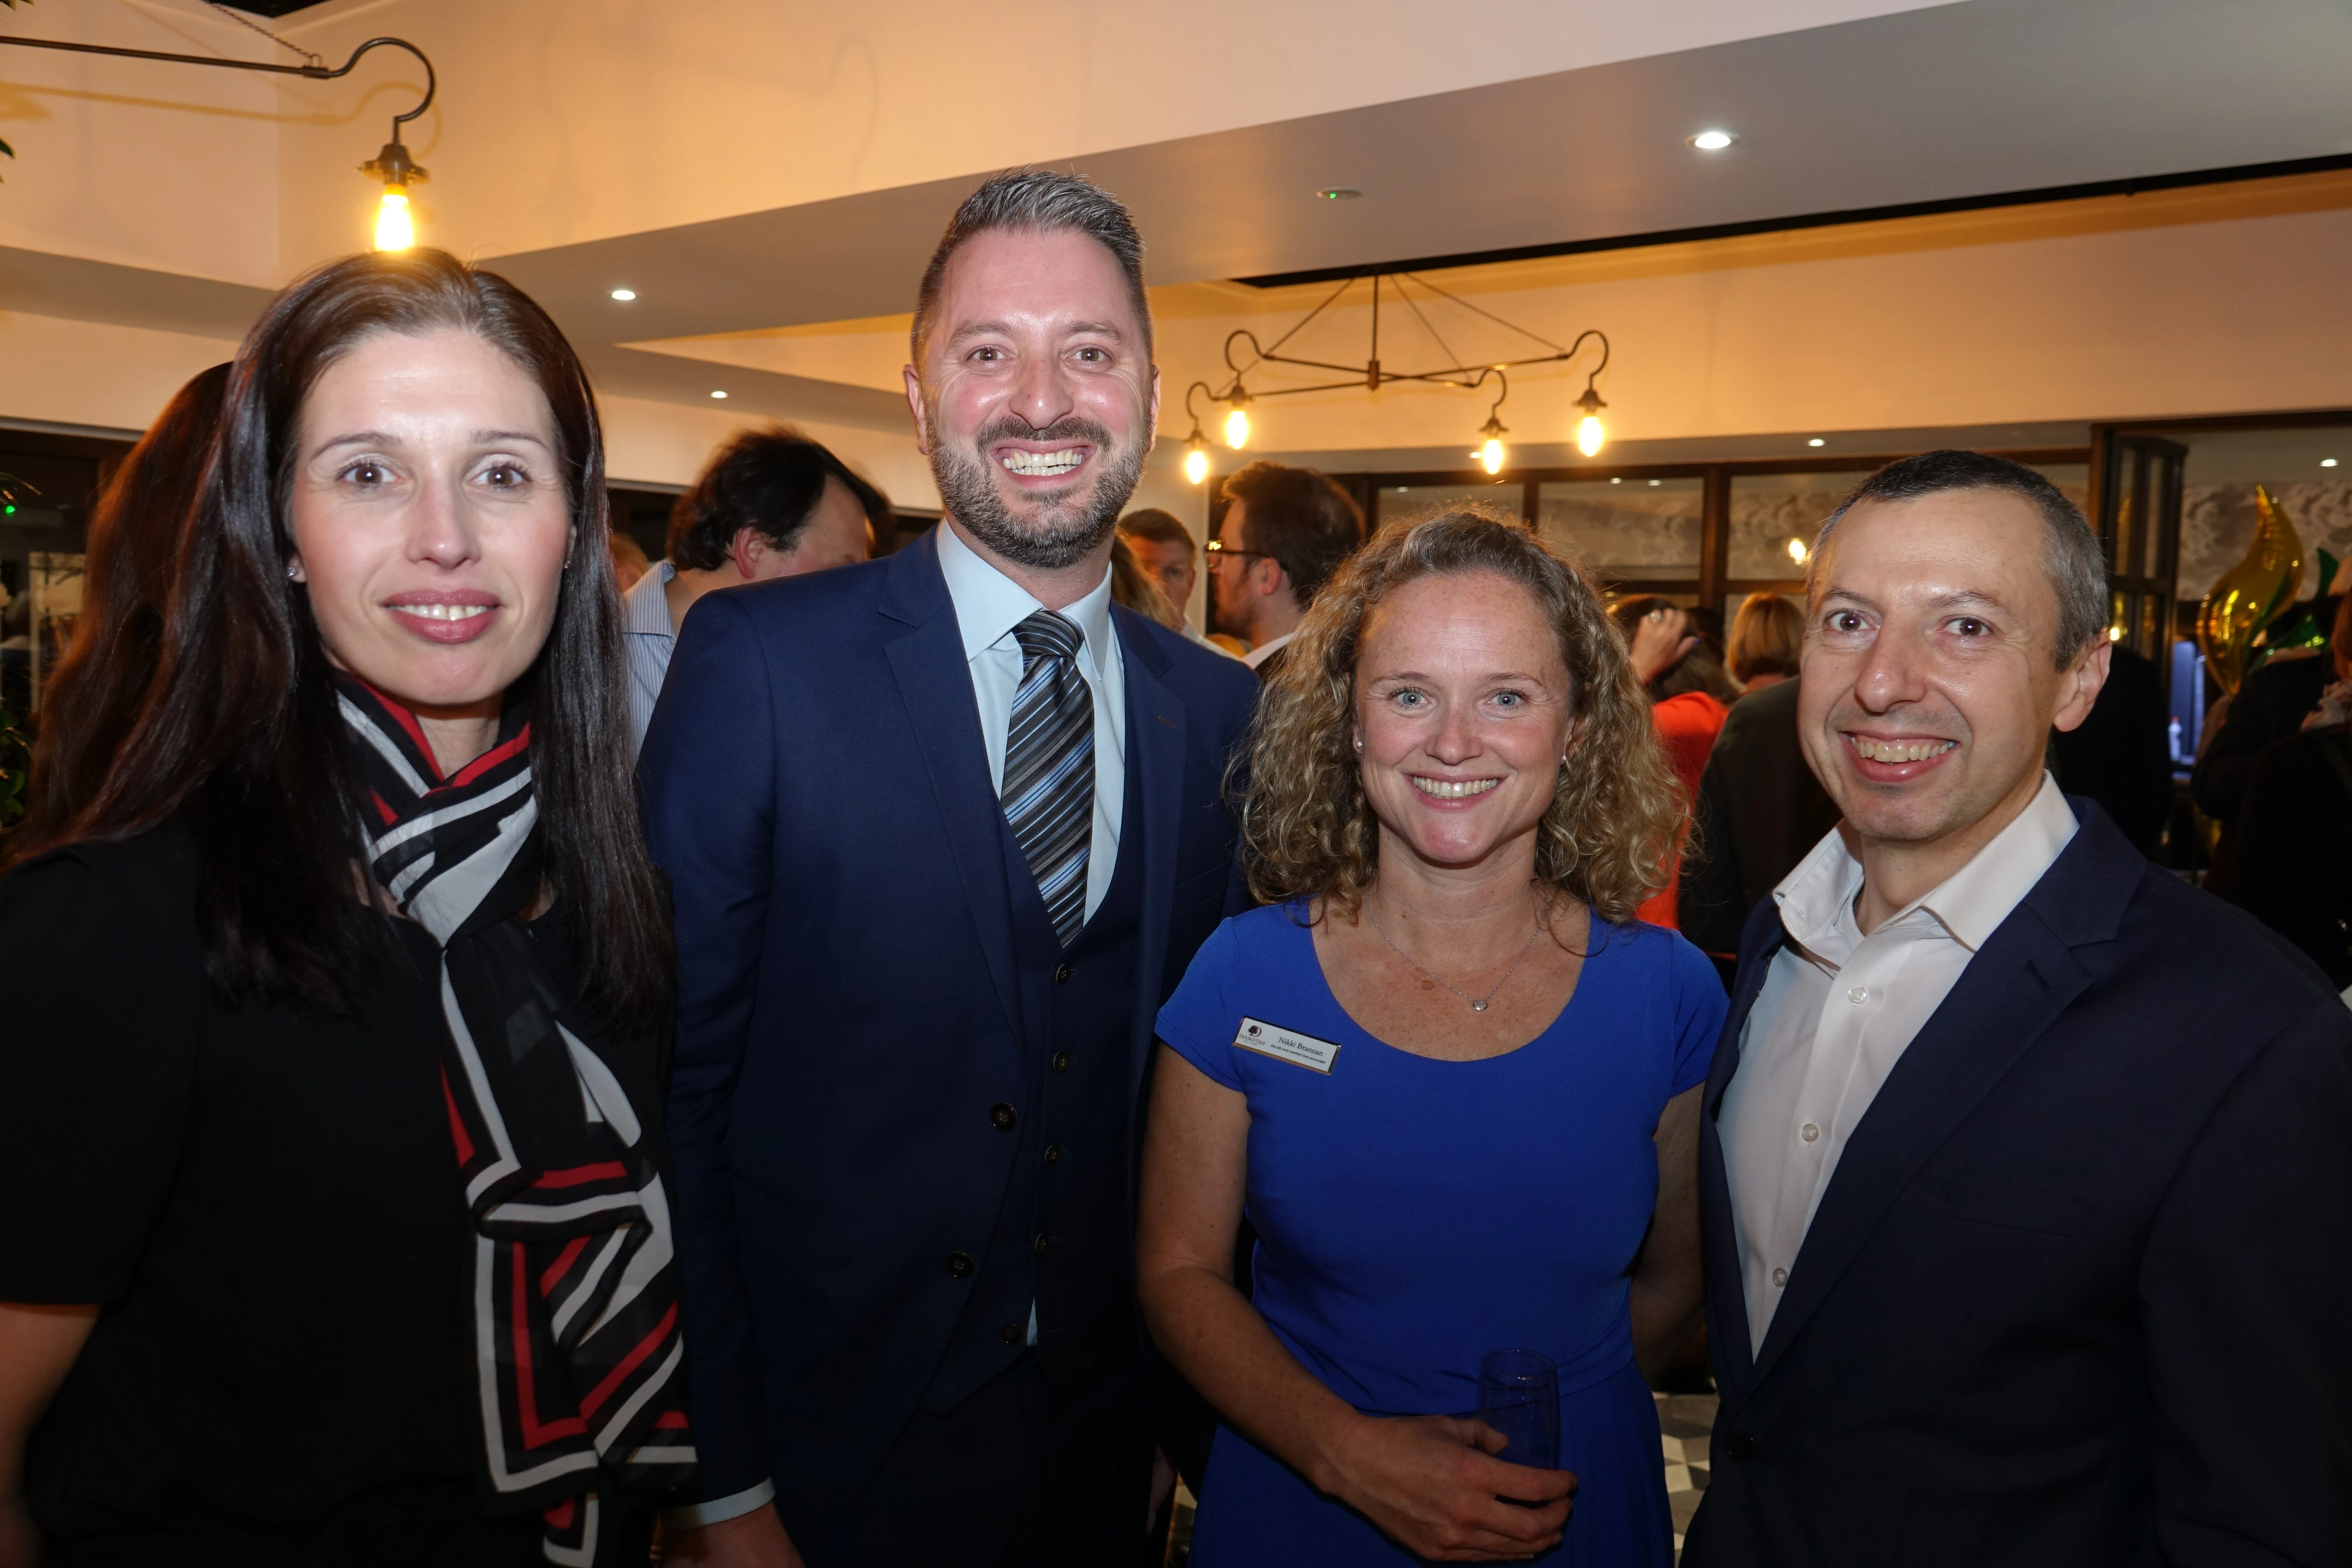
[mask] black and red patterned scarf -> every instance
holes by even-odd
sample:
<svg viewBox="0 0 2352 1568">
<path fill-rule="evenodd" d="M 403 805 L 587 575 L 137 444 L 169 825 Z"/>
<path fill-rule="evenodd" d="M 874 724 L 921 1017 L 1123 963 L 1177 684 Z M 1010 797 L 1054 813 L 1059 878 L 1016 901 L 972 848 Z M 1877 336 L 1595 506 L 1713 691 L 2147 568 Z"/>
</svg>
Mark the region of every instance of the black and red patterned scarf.
<svg viewBox="0 0 2352 1568">
<path fill-rule="evenodd" d="M 557 979 L 522 919 L 541 878 L 527 719 L 518 705 L 505 714 L 495 746 L 451 777 L 442 777 L 414 715 L 362 681 L 338 674 L 338 697 L 371 797 L 364 828 L 373 876 L 398 906 L 442 944 L 443 1078 L 452 1137 L 476 1234 L 470 1280 L 487 1482 L 498 1498 L 543 1510 L 548 1562 L 598 1568 L 614 1561 L 615 1531 L 599 1525 L 615 1490 L 662 1491 L 688 1480 L 694 1458 L 684 1406 L 678 1282 L 667 1197 L 637 1108 L 656 1103 L 653 1051 L 613 1048 Z"/>
</svg>

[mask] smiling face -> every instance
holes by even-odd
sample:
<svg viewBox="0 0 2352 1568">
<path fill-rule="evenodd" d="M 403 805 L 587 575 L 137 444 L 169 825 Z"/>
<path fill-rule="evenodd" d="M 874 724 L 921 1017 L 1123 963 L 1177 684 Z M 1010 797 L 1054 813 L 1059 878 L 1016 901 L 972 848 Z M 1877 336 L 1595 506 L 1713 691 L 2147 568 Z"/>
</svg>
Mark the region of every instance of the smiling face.
<svg viewBox="0 0 2352 1568">
<path fill-rule="evenodd" d="M 1354 680 L 1363 786 L 1381 827 L 1382 864 L 1392 864 L 1399 850 L 1432 868 L 1467 868 L 1494 864 L 1499 855 L 1526 855 L 1531 874 L 1537 828 L 1553 802 L 1573 721 L 1572 684 L 1552 629 L 1530 592 L 1499 574 L 1484 571 L 1419 578 L 1392 592 L 1376 606 L 1363 632 Z"/>
<path fill-rule="evenodd" d="M 923 363 L 905 371 L 921 447 L 930 458 L 948 512 L 982 545 L 1007 561 L 1050 571 L 1070 566 L 1104 543 L 1139 478 L 1156 423 L 1157 379 L 1145 334 L 1117 260 L 1104 246 L 1082 233 L 997 230 L 981 234 L 961 246 L 949 264 L 922 351 Z"/>
<path fill-rule="evenodd" d="M 2058 669 L 2053 658 L 2060 605 L 2049 576 L 2047 531 L 2032 501 L 2013 492 L 1984 488 L 1858 504 L 1838 522 L 1817 566 L 1801 662 L 1799 732 L 1810 763 L 1852 826 L 1867 841 L 1917 846 L 1989 837 L 2021 809 L 2039 787 L 2048 731 L 2073 729 L 2088 712 L 2107 668 L 2106 643 L 2101 639 Z"/>
<path fill-rule="evenodd" d="M 426 718 L 494 711 L 505 690 L 534 662 L 549 634 L 572 534 L 551 407 L 538 385 L 516 362 L 469 332 L 446 329 L 417 337 L 382 332 L 362 339 L 320 375 L 300 409 L 289 500 L 295 579 L 303 583 L 330 658 Z"/>
</svg>

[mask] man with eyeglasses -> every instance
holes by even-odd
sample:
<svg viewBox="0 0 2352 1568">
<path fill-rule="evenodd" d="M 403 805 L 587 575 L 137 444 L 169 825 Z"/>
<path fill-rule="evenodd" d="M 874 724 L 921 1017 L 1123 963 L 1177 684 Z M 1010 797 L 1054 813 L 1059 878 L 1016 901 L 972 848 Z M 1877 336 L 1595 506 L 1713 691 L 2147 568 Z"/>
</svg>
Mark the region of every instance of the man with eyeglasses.
<svg viewBox="0 0 2352 1568">
<path fill-rule="evenodd" d="M 1365 537 L 1363 512 L 1339 484 L 1318 471 L 1262 460 L 1251 463 L 1223 480 L 1222 493 L 1227 506 L 1218 535 L 1208 542 L 1212 599 L 1220 629 L 1244 637 L 1252 647 L 1244 660 L 1269 682 L 1314 596 Z"/>
</svg>

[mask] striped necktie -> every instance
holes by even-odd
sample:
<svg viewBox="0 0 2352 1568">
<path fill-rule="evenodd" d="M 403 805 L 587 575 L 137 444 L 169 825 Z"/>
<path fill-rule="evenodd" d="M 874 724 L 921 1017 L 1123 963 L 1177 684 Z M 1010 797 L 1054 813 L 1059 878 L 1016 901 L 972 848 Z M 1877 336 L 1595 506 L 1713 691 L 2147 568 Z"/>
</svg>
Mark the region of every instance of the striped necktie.
<svg viewBox="0 0 2352 1568">
<path fill-rule="evenodd" d="M 1013 629 L 1024 654 L 1023 676 L 1011 713 L 1001 795 L 1003 810 L 1039 889 L 1060 942 L 1066 947 L 1084 925 L 1095 788 L 1094 720 L 1091 692 L 1075 660 L 1081 635 L 1071 622 L 1055 613 L 1040 610 Z"/>
</svg>

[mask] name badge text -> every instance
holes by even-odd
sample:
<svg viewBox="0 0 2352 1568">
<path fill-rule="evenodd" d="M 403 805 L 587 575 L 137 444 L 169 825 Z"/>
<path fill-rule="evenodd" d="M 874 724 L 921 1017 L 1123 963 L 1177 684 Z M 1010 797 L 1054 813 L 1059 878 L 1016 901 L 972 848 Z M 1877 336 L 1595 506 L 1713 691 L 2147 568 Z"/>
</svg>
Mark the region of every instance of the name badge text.
<svg viewBox="0 0 2352 1568">
<path fill-rule="evenodd" d="M 1339 1048 L 1338 1045 L 1245 1016 L 1234 1042 L 1234 1046 L 1328 1075 Z"/>
</svg>

